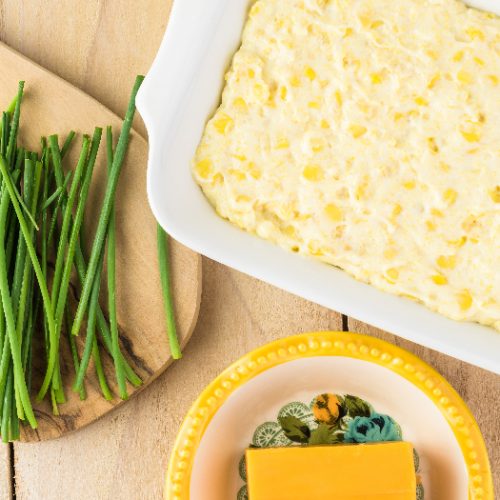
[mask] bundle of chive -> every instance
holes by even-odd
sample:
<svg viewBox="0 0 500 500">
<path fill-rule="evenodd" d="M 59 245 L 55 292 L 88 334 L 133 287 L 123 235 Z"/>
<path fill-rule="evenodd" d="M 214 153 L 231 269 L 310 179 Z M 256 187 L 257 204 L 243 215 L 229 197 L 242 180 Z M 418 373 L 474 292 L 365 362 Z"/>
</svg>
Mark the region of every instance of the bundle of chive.
<svg viewBox="0 0 500 500">
<path fill-rule="evenodd" d="M 115 297 L 115 228 L 114 201 L 117 184 L 128 144 L 135 108 L 135 97 L 144 77 L 137 76 L 123 125 L 117 144 L 114 148 L 111 126 L 106 128 L 106 148 L 108 168 L 107 186 L 88 262 L 84 255 L 82 227 L 86 203 L 103 130 L 96 126 L 92 137 L 84 135 L 76 168 L 64 174 L 63 161 L 76 135 L 71 131 L 61 148 L 56 135 L 41 139 L 41 152 L 35 153 L 17 145 L 17 140 L 24 83 L 20 81 L 17 96 L 2 116 L 0 127 L 0 419 L 0 433 L 3 441 L 17 440 L 20 435 L 20 422 L 26 422 L 33 428 L 38 427 L 31 400 L 33 355 L 41 356 L 33 348 L 35 339 L 45 347 L 45 374 L 37 395 L 38 401 L 50 396 L 54 414 L 59 414 L 58 406 L 66 401 L 60 365 L 60 351 L 62 332 L 69 345 L 75 373 L 73 387 L 82 400 L 86 398 L 84 381 L 91 357 L 103 396 L 107 399 L 113 399 L 101 361 L 101 348 L 105 349 L 113 360 L 119 398 L 128 399 L 127 382 L 138 387 L 142 382 L 125 359 L 120 349 Z M 158 228 L 158 251 L 163 292 L 172 357 L 177 358 L 181 356 L 176 334 L 170 289 L 166 233 Z M 101 277 L 106 245 L 107 277 L 109 321 L 105 316 L 99 304 Z M 70 309 L 68 294 L 73 268 L 81 284 L 80 298 L 75 314 Z M 86 318 L 86 334 L 83 353 L 78 352 L 74 336 L 79 335 Z M 54 267 L 48 265 L 50 255 L 55 259 Z"/>
</svg>

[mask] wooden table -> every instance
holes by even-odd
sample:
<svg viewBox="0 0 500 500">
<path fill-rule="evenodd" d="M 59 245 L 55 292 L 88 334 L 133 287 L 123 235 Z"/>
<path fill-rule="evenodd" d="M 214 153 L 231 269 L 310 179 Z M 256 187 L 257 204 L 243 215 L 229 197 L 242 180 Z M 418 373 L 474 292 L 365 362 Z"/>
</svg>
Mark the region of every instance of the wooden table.
<svg viewBox="0 0 500 500">
<path fill-rule="evenodd" d="M 202 388 L 227 365 L 248 351 L 269 341 L 298 332 L 322 329 L 346 329 L 369 333 L 396 343 L 415 353 L 436 367 L 452 384 L 470 406 L 484 434 L 494 472 L 496 490 L 500 493 L 500 377 L 398 338 L 303 300 L 204 258 L 202 305 L 198 325 L 182 361 L 176 364 L 135 399 L 87 428 L 58 440 L 37 444 L 17 444 L 0 447 L 0 497 L 27 499 L 156 499 L 161 497 L 167 460 L 178 428 L 188 408 Z M 157 50 L 166 26 L 171 4 L 171 0 L 0 0 L 0 39 L 40 64 L 86 91 L 122 117 L 134 76 L 147 71 Z M 146 134 L 142 123 L 136 123 L 137 131 Z"/>
</svg>

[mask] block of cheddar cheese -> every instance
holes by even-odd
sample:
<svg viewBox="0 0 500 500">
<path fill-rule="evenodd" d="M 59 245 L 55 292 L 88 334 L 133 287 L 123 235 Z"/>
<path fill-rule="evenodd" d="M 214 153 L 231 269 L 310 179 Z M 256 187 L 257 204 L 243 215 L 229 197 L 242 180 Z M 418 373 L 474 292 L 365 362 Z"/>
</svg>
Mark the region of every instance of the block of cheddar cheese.
<svg viewBox="0 0 500 500">
<path fill-rule="evenodd" d="M 247 449 L 246 456 L 249 500 L 415 500 L 416 490 L 416 478 L 413 456 L 413 446 L 406 442 L 389 442 L 384 443 L 326 446 L 298 446 L 279 448 Z"/>
</svg>

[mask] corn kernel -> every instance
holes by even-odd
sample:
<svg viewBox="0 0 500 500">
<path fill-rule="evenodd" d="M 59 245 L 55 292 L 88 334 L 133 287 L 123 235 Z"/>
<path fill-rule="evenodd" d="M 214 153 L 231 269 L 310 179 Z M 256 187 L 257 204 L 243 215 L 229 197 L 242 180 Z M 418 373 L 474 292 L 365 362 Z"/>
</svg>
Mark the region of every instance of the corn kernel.
<svg viewBox="0 0 500 500">
<path fill-rule="evenodd" d="M 316 79 L 316 73 L 312 68 L 308 66 L 305 70 L 305 74 L 308 79 L 312 81 Z"/>
<path fill-rule="evenodd" d="M 373 29 L 375 29 L 383 25 L 384 24 L 383 21 L 379 20 L 375 20 L 377 21 L 373 21 L 370 26 Z"/>
<path fill-rule="evenodd" d="M 211 160 L 207 159 L 206 159 L 198 161 L 195 166 L 195 170 L 198 176 L 203 179 L 208 179 L 211 175 L 213 171 L 212 164 Z"/>
<path fill-rule="evenodd" d="M 213 176 L 212 180 L 212 184 L 213 186 L 224 183 L 224 177 L 221 173 L 217 173 Z"/>
<path fill-rule="evenodd" d="M 285 100 L 288 92 L 287 87 L 283 86 L 280 89 L 280 98 L 283 100 Z"/>
<path fill-rule="evenodd" d="M 248 171 L 251 176 L 255 179 L 257 180 L 261 178 L 262 174 L 260 169 L 252 162 L 251 161 L 248 165 Z"/>
<path fill-rule="evenodd" d="M 229 171 L 229 175 L 230 174 L 240 181 L 245 180 L 246 176 L 245 173 L 240 170 L 236 169 L 230 169 Z"/>
<path fill-rule="evenodd" d="M 473 299 L 469 291 L 470 290 L 465 289 L 460 292 L 457 296 L 458 303 L 461 310 L 464 311 L 469 310 L 473 303 Z"/>
<path fill-rule="evenodd" d="M 439 274 L 431 276 L 431 278 L 435 284 L 440 286 L 448 284 L 448 281 L 446 277 L 442 275 Z"/>
<path fill-rule="evenodd" d="M 393 268 L 390 268 L 386 270 L 386 274 L 389 279 L 395 281 L 399 278 L 399 272 L 397 269 Z"/>
<path fill-rule="evenodd" d="M 436 225 L 433 221 L 427 220 L 426 223 L 426 225 L 429 231 L 435 231 L 437 226 Z"/>
<path fill-rule="evenodd" d="M 457 198 L 458 194 L 455 190 L 450 188 L 451 189 L 447 189 L 443 194 L 443 197 L 444 201 L 451 205 L 454 204 Z"/>
<path fill-rule="evenodd" d="M 328 204 L 325 208 L 325 212 L 326 214 L 332 221 L 337 222 L 341 221 L 343 217 L 343 215 L 342 211 L 339 207 L 334 204 Z"/>
<path fill-rule="evenodd" d="M 473 78 L 472 74 L 464 70 L 460 70 L 457 74 L 457 78 L 461 83 L 466 84 L 470 84 L 473 82 Z"/>
<path fill-rule="evenodd" d="M 415 189 L 416 185 L 416 182 L 412 180 L 413 181 L 407 181 L 403 183 L 403 187 L 408 190 L 412 190 Z"/>
<path fill-rule="evenodd" d="M 348 128 L 352 136 L 357 139 L 361 137 L 367 132 L 367 128 L 363 126 L 359 125 L 352 125 Z"/>
<path fill-rule="evenodd" d="M 300 85 L 300 78 L 297 76 L 295 75 L 290 78 L 290 85 L 293 87 L 299 87 Z"/>
<path fill-rule="evenodd" d="M 221 113 L 217 119 L 215 119 L 213 123 L 215 128 L 219 133 L 224 135 L 224 134 L 230 130 L 233 125 L 233 121 L 231 117 L 230 118 L 227 114 Z"/>
<path fill-rule="evenodd" d="M 467 35 L 472 39 L 476 39 L 483 40 L 485 39 L 485 35 L 480 29 L 473 27 L 469 27 L 466 31 Z"/>
<path fill-rule="evenodd" d="M 237 98 L 235 98 L 233 102 L 233 106 L 243 111 L 246 111 L 247 109 L 247 104 L 245 100 L 243 98 L 239 97 Z"/>
<path fill-rule="evenodd" d="M 239 203 L 247 203 L 251 201 L 251 199 L 249 196 L 245 195 L 239 195 L 236 197 L 236 201 Z"/>
<path fill-rule="evenodd" d="M 329 123 L 326 119 L 322 119 L 321 122 L 321 128 L 325 129 L 329 129 L 330 127 Z"/>
<path fill-rule="evenodd" d="M 338 106 L 342 106 L 343 102 L 343 100 L 341 92 L 338 90 L 336 90 L 334 96 L 335 94 L 336 103 L 337 101 Z"/>
<path fill-rule="evenodd" d="M 421 96 L 419 96 L 414 99 L 414 100 L 417 105 L 422 106 L 428 106 L 429 102 L 424 98 Z"/>
<path fill-rule="evenodd" d="M 324 176 L 323 170 L 319 166 L 315 165 L 309 165 L 304 168 L 303 173 L 303 177 L 308 180 L 312 182 L 316 182 L 321 180 L 325 177 Z"/>
<path fill-rule="evenodd" d="M 462 237 L 456 240 L 449 240 L 447 243 L 453 246 L 460 247 L 464 246 L 467 241 L 467 237 L 466 236 L 462 236 Z"/>
<path fill-rule="evenodd" d="M 247 157 L 245 155 L 233 154 L 232 156 L 237 159 L 237 160 L 242 161 L 242 162 L 247 160 Z"/>
<path fill-rule="evenodd" d="M 285 149 L 289 148 L 290 144 L 287 138 L 279 138 L 276 145 L 276 149 Z"/>
<path fill-rule="evenodd" d="M 441 210 L 434 208 L 431 209 L 431 214 L 437 217 L 444 217 L 444 213 Z"/>
<path fill-rule="evenodd" d="M 260 1 L 259 1 L 255 3 L 250 10 L 249 15 L 249 17 L 255 17 L 261 10 L 262 5 Z"/>
<path fill-rule="evenodd" d="M 318 153 L 316 152 L 321 152 L 324 148 L 325 144 L 323 139 L 319 137 L 315 138 L 311 138 L 310 143 L 311 148 L 313 152 Z"/>
<path fill-rule="evenodd" d="M 286 226 L 283 231 L 286 235 L 290 237 L 295 238 L 296 234 L 296 231 L 294 227 L 292 226 Z"/>
<path fill-rule="evenodd" d="M 255 77 L 255 71 L 251 68 L 249 68 L 247 72 L 249 78 L 252 79 Z"/>
<path fill-rule="evenodd" d="M 308 103 L 308 107 L 314 109 L 319 109 L 320 107 L 319 103 L 316 101 L 311 101 Z"/>
<path fill-rule="evenodd" d="M 456 264 L 456 257 L 452 255 L 450 256 L 446 256 L 442 255 L 437 258 L 436 262 L 439 267 L 446 269 L 451 269 L 455 268 Z"/>
<path fill-rule="evenodd" d="M 464 52 L 465 51 L 461 50 L 457 52 L 456 52 L 453 57 L 453 61 L 458 62 L 462 61 L 462 60 L 464 56 Z"/>
<path fill-rule="evenodd" d="M 393 209 L 392 214 L 393 216 L 397 216 L 401 214 L 403 209 L 402 208 L 400 204 L 396 204 Z"/>
<path fill-rule="evenodd" d="M 474 60 L 478 65 L 483 66 L 485 65 L 485 61 L 480 58 L 476 56 L 475 55 Z"/>
<path fill-rule="evenodd" d="M 487 75 L 488 79 L 490 80 L 493 85 L 498 85 L 499 81 L 499 80 L 498 76 L 494 75 Z"/>
<path fill-rule="evenodd" d="M 500 203 L 500 185 L 497 185 L 494 189 L 490 191 L 490 196 L 493 202 L 496 203 Z"/>
<path fill-rule="evenodd" d="M 464 130 L 460 130 L 461 134 L 467 142 L 475 143 L 473 142 L 479 142 L 481 138 L 481 134 L 476 130 L 470 130 L 468 131 Z"/>
<path fill-rule="evenodd" d="M 428 144 L 431 151 L 435 154 L 436 154 L 439 152 L 439 148 L 434 137 L 430 137 L 429 139 L 428 137 Z"/>
<path fill-rule="evenodd" d="M 382 83 L 382 77 L 381 73 L 372 73 L 370 77 L 371 77 L 371 82 L 374 84 L 378 84 Z"/>
<path fill-rule="evenodd" d="M 397 121 L 398 121 L 404 117 L 404 114 L 400 112 L 396 112 L 394 115 L 394 120 Z"/>
<path fill-rule="evenodd" d="M 441 77 L 439 73 L 436 73 L 429 82 L 427 86 L 428 89 L 433 89 L 438 81 L 439 81 Z"/>
</svg>

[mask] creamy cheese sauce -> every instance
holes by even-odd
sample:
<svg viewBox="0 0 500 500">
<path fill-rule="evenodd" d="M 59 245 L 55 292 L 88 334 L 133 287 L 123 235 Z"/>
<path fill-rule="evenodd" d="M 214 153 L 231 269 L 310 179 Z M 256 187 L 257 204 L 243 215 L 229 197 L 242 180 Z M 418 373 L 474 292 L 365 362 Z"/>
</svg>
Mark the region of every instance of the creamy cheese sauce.
<svg viewBox="0 0 500 500">
<path fill-rule="evenodd" d="M 500 329 L 500 18 L 468 7 L 456 0 L 260 0 L 252 5 L 240 48 L 228 73 L 221 105 L 207 125 L 193 164 L 194 176 L 218 214 L 246 230 L 294 251 L 342 268 L 356 278 L 390 292 L 412 298 L 453 319 L 476 321 Z"/>
</svg>

